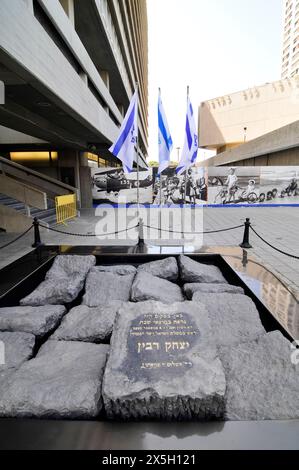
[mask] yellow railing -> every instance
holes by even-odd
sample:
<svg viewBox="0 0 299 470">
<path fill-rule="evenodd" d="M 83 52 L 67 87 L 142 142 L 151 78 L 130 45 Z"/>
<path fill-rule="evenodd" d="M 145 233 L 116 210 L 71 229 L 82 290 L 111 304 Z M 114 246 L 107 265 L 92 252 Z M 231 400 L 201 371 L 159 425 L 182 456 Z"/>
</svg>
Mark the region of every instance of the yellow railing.
<svg viewBox="0 0 299 470">
<path fill-rule="evenodd" d="M 67 220 L 76 217 L 77 213 L 76 206 L 76 195 L 74 194 L 67 194 L 69 195 L 56 196 L 55 198 L 56 216 L 57 223 L 63 223 Z"/>
</svg>

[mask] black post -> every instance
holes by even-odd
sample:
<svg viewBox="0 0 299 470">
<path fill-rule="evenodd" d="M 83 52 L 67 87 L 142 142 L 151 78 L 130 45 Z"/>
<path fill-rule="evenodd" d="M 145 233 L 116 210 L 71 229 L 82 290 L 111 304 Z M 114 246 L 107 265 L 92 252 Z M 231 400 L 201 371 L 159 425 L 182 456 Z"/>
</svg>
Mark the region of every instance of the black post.
<svg viewBox="0 0 299 470">
<path fill-rule="evenodd" d="M 140 247 L 144 247 L 145 243 L 144 241 L 143 226 L 143 222 L 142 218 L 139 218 L 138 223 L 138 241 L 137 246 Z"/>
<path fill-rule="evenodd" d="M 239 245 L 241 248 L 245 248 L 247 249 L 252 248 L 252 246 L 249 242 L 249 232 L 251 223 L 250 222 L 250 218 L 246 218 L 245 222 L 244 223 L 244 231 L 243 242 Z"/>
<path fill-rule="evenodd" d="M 32 247 L 37 248 L 42 245 L 41 238 L 40 239 L 39 223 L 38 219 L 36 217 L 33 219 L 34 233 L 34 242 L 32 245 Z"/>
</svg>

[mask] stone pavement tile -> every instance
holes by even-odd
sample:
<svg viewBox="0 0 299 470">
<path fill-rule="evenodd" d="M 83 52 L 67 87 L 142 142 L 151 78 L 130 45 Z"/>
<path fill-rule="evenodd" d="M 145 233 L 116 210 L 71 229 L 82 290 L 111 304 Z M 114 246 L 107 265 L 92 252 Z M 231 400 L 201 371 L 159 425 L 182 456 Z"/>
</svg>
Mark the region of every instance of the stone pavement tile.
<svg viewBox="0 0 299 470">
<path fill-rule="evenodd" d="M 85 293 L 83 297 L 82 304 L 91 307 L 102 306 L 111 300 L 129 301 L 130 299 L 132 285 L 135 274 L 120 275 L 109 272 L 99 272 L 95 266 L 89 273 L 86 280 L 85 289 Z"/>
<path fill-rule="evenodd" d="M 101 343 L 109 341 L 113 328 L 114 322 L 117 312 L 124 302 L 120 301 L 109 301 L 106 305 L 95 307 L 89 307 L 85 305 L 80 305 L 72 308 L 64 318 L 61 324 L 50 338 L 52 339 L 59 340 L 74 341 L 72 340 L 96 343 Z"/>
<path fill-rule="evenodd" d="M 85 419 L 95 418 L 100 413 L 102 406 L 101 392 L 102 378 L 109 346 L 73 341 L 73 342 L 48 340 L 42 347 L 36 357 L 25 363 L 15 372 L 8 377 L 1 385 L 0 398 L 0 417 L 23 417 Z"/>
<path fill-rule="evenodd" d="M 159 301 L 165 303 L 182 302 L 184 299 L 182 291 L 178 285 L 165 279 L 159 278 L 150 274 L 150 273 L 143 271 L 139 271 L 136 276 L 133 283 L 131 293 L 131 300 L 134 302 L 139 302 L 149 300 L 154 300 Z"/>
<path fill-rule="evenodd" d="M 28 360 L 32 356 L 35 343 L 35 336 L 29 333 L 21 332 L 0 332 L 0 336 L 1 346 L 5 345 L 4 346 L 4 364 L 0 364 L 0 372 L 7 370 L 7 369 L 19 367 L 23 362 Z"/>
<path fill-rule="evenodd" d="M 291 358 L 291 344 L 278 330 L 261 336 L 253 341 L 246 342 L 233 347 L 220 347 L 220 356 L 224 366 L 227 384 L 226 395 L 226 419 L 233 420 L 255 420 L 290 419 L 299 418 L 299 366 L 292 363 Z"/>
<path fill-rule="evenodd" d="M 265 330 L 261 322 L 259 313 L 254 303 L 251 298 L 245 295 L 236 293 L 209 293 L 195 292 L 191 301 L 197 302 L 205 306 L 208 312 L 208 316 L 213 329 L 214 341 L 217 346 L 222 345 L 232 345 L 253 339 L 265 333 Z"/>
<path fill-rule="evenodd" d="M 44 306 L 35 307 L 29 306 L 17 306 L 0 308 L 0 331 L 15 331 L 31 333 L 37 337 L 42 337 L 47 334 L 57 326 L 66 311 L 65 307 L 60 305 L 48 305 Z"/>
<path fill-rule="evenodd" d="M 79 294 L 84 287 L 85 279 L 89 271 L 96 263 L 96 258 L 92 255 L 87 256 L 75 255 L 57 255 L 52 266 L 47 273 L 44 281 L 41 282 L 36 289 L 24 298 L 20 300 L 20 305 L 28 305 L 35 306 L 51 304 L 55 304 L 57 305 L 72 302 Z"/>
</svg>

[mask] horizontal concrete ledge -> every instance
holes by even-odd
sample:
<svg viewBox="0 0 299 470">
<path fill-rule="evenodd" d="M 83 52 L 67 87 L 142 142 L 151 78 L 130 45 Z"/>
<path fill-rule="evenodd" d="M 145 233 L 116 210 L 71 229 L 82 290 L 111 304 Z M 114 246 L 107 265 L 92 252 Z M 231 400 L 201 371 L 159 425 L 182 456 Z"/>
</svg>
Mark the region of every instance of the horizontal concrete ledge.
<svg viewBox="0 0 299 470">
<path fill-rule="evenodd" d="M 219 154 L 202 162 L 200 162 L 201 166 L 219 166 L 233 163 L 235 162 L 267 155 L 267 154 L 274 153 L 294 148 L 299 147 L 299 119 L 293 123 L 285 126 L 241 145 L 225 152 Z"/>
</svg>

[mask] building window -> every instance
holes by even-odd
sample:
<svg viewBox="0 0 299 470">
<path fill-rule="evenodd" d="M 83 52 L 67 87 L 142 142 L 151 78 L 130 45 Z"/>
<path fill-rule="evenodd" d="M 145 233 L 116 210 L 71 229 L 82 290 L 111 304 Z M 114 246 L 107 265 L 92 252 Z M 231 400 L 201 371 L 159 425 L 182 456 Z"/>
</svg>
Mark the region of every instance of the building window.
<svg viewBox="0 0 299 470">
<path fill-rule="evenodd" d="M 27 166 L 49 166 L 52 164 L 56 164 L 58 159 L 58 151 L 26 151 L 24 152 L 11 152 L 10 157 L 11 161 Z"/>
</svg>

